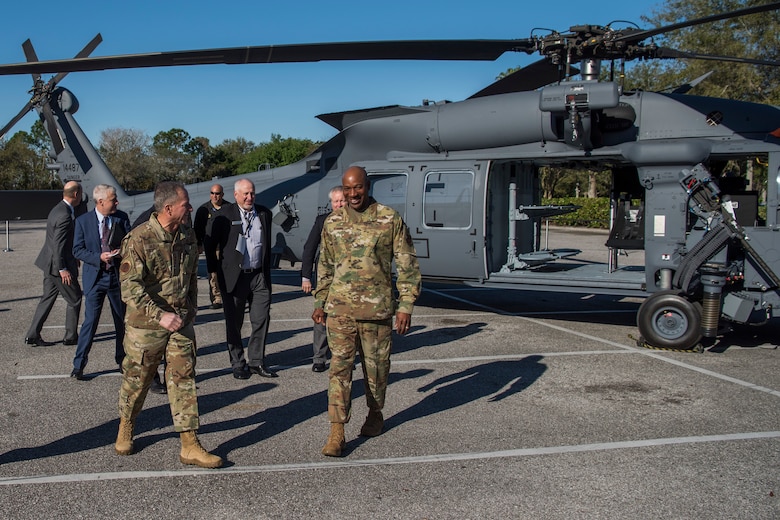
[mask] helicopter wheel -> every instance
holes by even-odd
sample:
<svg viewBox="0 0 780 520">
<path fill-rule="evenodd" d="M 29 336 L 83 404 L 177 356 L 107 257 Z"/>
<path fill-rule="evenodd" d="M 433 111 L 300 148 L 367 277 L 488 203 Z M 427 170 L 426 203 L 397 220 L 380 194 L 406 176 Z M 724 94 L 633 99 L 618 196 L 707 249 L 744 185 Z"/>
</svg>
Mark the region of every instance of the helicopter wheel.
<svg viewBox="0 0 780 520">
<path fill-rule="evenodd" d="M 676 291 L 663 291 L 654 294 L 647 298 L 640 307 L 637 314 L 637 325 L 640 333 L 647 343 L 655 347 L 684 350 L 695 348 L 702 336 L 701 331 L 701 308 L 698 304 L 691 302 Z"/>
</svg>

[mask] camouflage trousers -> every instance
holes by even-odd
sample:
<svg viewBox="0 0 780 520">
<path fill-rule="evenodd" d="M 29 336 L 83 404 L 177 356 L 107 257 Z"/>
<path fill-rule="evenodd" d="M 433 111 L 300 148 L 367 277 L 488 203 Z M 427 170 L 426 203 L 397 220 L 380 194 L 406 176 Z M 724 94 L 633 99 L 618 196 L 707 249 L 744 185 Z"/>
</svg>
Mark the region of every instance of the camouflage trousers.
<svg viewBox="0 0 780 520">
<path fill-rule="evenodd" d="M 209 294 L 210 300 L 212 304 L 221 304 L 222 302 L 221 292 L 220 291 L 217 278 L 217 274 L 218 273 L 214 272 L 209 274 Z"/>
<path fill-rule="evenodd" d="M 173 333 L 166 330 L 154 330 L 126 327 L 124 342 L 125 356 L 122 364 L 123 376 L 119 394 L 119 415 L 126 419 L 134 420 L 140 412 L 155 373 L 164 356 L 166 360 L 165 378 L 175 432 L 198 430 L 199 422 L 195 380 L 196 348 L 194 327 L 192 323 Z"/>
<path fill-rule="evenodd" d="M 351 416 L 351 396 L 353 367 L 357 351 L 360 355 L 367 403 L 369 410 L 378 411 L 383 408 L 390 369 L 390 357 L 392 338 L 392 318 L 378 321 L 358 321 L 348 316 L 327 316 L 327 328 L 328 344 L 332 354 L 329 375 L 328 400 L 328 418 L 331 423 L 348 423 Z"/>
</svg>

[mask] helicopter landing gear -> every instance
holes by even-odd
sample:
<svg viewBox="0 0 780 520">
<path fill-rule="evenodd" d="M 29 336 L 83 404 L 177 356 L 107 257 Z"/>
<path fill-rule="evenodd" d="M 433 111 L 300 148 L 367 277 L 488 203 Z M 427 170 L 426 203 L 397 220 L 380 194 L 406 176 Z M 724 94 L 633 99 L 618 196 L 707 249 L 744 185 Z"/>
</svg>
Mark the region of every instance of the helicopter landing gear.
<svg viewBox="0 0 780 520">
<path fill-rule="evenodd" d="M 702 336 L 701 329 L 702 313 L 700 304 L 691 302 L 682 295 L 675 291 L 662 291 L 651 295 L 645 300 L 640 307 L 637 314 L 637 326 L 642 337 L 651 346 L 679 350 L 689 350 L 695 348 Z"/>
</svg>

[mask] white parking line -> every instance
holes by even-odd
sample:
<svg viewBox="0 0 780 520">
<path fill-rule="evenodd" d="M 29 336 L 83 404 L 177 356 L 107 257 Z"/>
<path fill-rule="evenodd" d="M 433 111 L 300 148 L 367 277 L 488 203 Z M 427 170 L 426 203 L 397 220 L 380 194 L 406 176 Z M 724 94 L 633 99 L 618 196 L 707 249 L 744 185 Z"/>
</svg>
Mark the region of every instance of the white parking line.
<svg viewBox="0 0 780 520">
<path fill-rule="evenodd" d="M 780 391 L 735 378 L 671 358 L 658 352 L 640 348 L 609 340 L 530 317 L 525 313 L 508 313 L 499 309 L 441 292 L 428 289 L 428 291 L 444 297 L 484 309 L 487 313 L 466 313 L 427 315 L 415 316 L 416 320 L 439 318 L 486 316 L 493 314 L 511 317 L 555 330 L 614 347 L 621 350 L 554 353 L 537 354 L 542 356 L 565 355 L 588 355 L 623 352 L 639 354 L 692 371 L 754 390 L 770 394 L 776 397 L 780 397 Z M 481 356 L 426 360 L 416 360 L 394 361 L 393 364 L 422 364 L 437 363 L 487 361 L 505 359 L 519 359 L 532 354 L 497 356 Z M 17 376 L 17 380 L 30 380 L 64 378 L 65 374 L 48 375 Z M 279 323 L 290 322 L 311 321 L 307 319 L 285 319 L 275 321 Z M 118 372 L 113 372 L 94 377 L 111 376 L 117 376 Z M 204 373 L 224 369 L 205 369 L 197 372 Z M 299 368 L 295 367 L 274 367 L 280 369 Z M 212 322 L 221 326 L 221 322 Z M 196 324 L 202 326 L 207 324 Z"/>
<path fill-rule="evenodd" d="M 767 393 L 776 397 L 780 397 L 780 391 L 765 387 L 746 381 L 738 379 L 671 358 L 654 351 L 632 346 L 626 345 L 587 334 L 571 329 L 542 321 L 537 319 L 510 313 L 484 305 L 475 303 L 468 300 L 437 291 L 429 291 L 444 297 L 492 311 L 499 315 L 510 316 L 538 325 L 577 336 L 582 338 L 638 353 L 671 364 L 715 378 L 745 387 L 754 390 Z"/>
<path fill-rule="evenodd" d="M 428 359 L 400 360 L 393 360 L 392 365 L 415 365 L 420 364 L 425 365 L 447 363 L 471 363 L 488 361 L 511 360 L 517 360 L 532 356 L 554 357 L 559 356 L 576 356 L 606 354 L 627 354 L 638 353 L 624 350 L 597 350 L 591 351 L 548 352 L 533 354 L 526 353 L 522 354 L 495 355 L 489 356 L 480 356 Z M 39 380 L 68 378 L 70 374 L 40 374 L 36 375 L 18 375 L 16 380 Z M 277 370 L 310 370 L 311 366 L 309 362 L 299 365 L 271 365 L 270 368 Z M 230 373 L 230 368 L 219 368 L 211 369 L 199 368 L 195 371 L 199 375 L 216 372 Z M 115 377 L 120 377 L 119 371 L 112 371 L 102 373 L 88 374 L 88 378 Z"/>
<path fill-rule="evenodd" d="M 659 446 L 694 445 L 703 443 L 749 441 L 780 438 L 780 431 L 749 432 L 699 436 L 632 440 L 624 441 L 478 452 L 446 454 L 433 454 L 410 457 L 399 457 L 351 460 L 347 458 L 320 462 L 247 466 L 235 466 L 214 470 L 195 468 L 186 468 L 179 471 L 132 471 L 33 476 L 21 476 L 0 478 L 0 486 L 138 479 L 164 477 L 203 476 L 322 470 L 346 468 L 425 463 L 429 464 L 487 459 L 557 455 L 561 454 L 633 449 Z M 576 336 L 611 347 L 604 350 L 597 350 L 530 354 L 460 357 L 437 359 L 394 360 L 393 365 L 408 365 L 440 363 L 474 363 L 510 359 L 520 359 L 535 355 L 547 357 L 560 356 L 581 356 L 627 354 L 640 354 L 721 380 L 780 397 L 780 392 L 708 370 L 671 358 L 666 354 L 639 348 L 587 334 L 565 327 L 529 317 L 532 314 L 550 314 L 546 313 L 509 313 L 444 293 L 432 291 L 439 295 L 481 308 L 486 312 L 421 315 L 416 315 L 414 320 L 463 317 L 470 318 L 495 315 L 516 319 Z M 68 377 L 66 375 L 48 376 L 18 376 L 25 380 Z M 311 322 L 306 318 L 298 319 L 274 320 L 279 323 L 290 322 Z M 278 367 L 292 369 L 309 369 L 309 364 L 292 367 Z M 198 369 L 199 373 L 213 372 L 227 369 Z M 99 375 L 118 377 L 116 371 Z M 612 313 L 629 311 L 602 311 Z"/>
<path fill-rule="evenodd" d="M 252 466 L 235 466 L 216 470 L 196 469 L 186 469 L 179 471 L 150 471 L 93 473 L 0 478 L 0 486 L 42 484 L 154 478 L 162 477 L 202 476 L 232 474 L 242 474 L 331 469 L 392 465 L 451 462 L 500 458 L 539 456 L 626 449 L 633 449 L 659 446 L 688 445 L 706 443 L 744 441 L 780 438 L 780 431 L 768 431 L 766 432 L 749 432 L 718 435 L 665 438 L 532 448 L 527 448 L 486 452 L 426 455 L 422 456 L 353 460 L 346 459 L 330 462 L 321 462 Z"/>
</svg>

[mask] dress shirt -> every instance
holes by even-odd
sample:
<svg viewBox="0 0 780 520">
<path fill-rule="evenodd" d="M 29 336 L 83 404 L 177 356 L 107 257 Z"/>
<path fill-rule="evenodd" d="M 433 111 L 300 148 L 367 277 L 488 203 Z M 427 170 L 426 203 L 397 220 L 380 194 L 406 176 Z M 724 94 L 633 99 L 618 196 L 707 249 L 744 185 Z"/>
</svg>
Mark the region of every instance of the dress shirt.
<svg viewBox="0 0 780 520">
<path fill-rule="evenodd" d="M 259 219 L 254 210 L 247 212 L 239 208 L 242 219 L 243 233 L 246 240 L 246 250 L 242 264 L 242 269 L 259 269 L 262 265 L 262 227 Z"/>
</svg>

